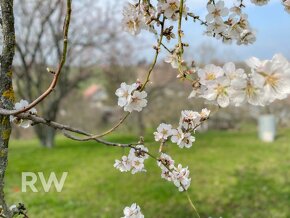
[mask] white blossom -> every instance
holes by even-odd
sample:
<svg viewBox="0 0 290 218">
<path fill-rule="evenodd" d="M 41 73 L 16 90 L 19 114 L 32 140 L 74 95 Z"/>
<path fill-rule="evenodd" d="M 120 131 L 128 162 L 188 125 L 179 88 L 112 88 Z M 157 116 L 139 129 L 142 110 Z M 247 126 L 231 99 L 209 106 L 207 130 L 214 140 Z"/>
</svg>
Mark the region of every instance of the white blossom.
<svg viewBox="0 0 290 218">
<path fill-rule="evenodd" d="M 125 84 L 127 83 L 122 83 L 120 88 L 116 90 L 115 94 L 118 96 L 118 105 L 122 107 L 124 107 L 124 111 L 133 112 L 131 111 L 136 111 L 140 112 L 147 104 L 147 99 L 146 101 L 147 93 L 144 91 L 140 91 L 136 89 L 141 86 L 140 85 L 139 83 L 134 83 L 130 85 Z"/>
<path fill-rule="evenodd" d="M 218 18 L 213 21 L 214 22 L 208 23 L 207 28 L 207 33 L 210 34 L 217 34 L 217 35 L 223 32 L 227 29 L 227 27 L 224 22 L 221 18 Z"/>
<path fill-rule="evenodd" d="M 180 1 L 178 0 L 159 0 L 158 2 L 158 6 L 157 6 L 160 13 L 164 13 L 164 15 L 165 17 L 174 21 L 175 21 L 178 19 L 179 13 L 179 9 Z M 183 8 L 183 14 L 182 14 L 185 18 L 187 15 L 187 13 L 188 9 L 186 5 L 184 3 Z"/>
<path fill-rule="evenodd" d="M 132 158 L 131 161 L 132 169 L 131 173 L 134 174 L 138 172 L 146 172 L 146 170 L 144 168 L 144 159 L 136 157 Z"/>
<path fill-rule="evenodd" d="M 178 129 L 173 129 L 172 131 L 172 135 L 171 140 L 172 142 L 177 144 L 179 145 L 183 139 L 184 138 L 184 134 L 181 128 L 176 128 Z"/>
<path fill-rule="evenodd" d="M 199 124 L 201 117 L 199 113 L 191 110 L 183 110 L 181 113 L 180 121 L 179 123 L 180 127 L 181 127 L 187 130 L 191 130 L 195 128 L 197 124 Z"/>
<path fill-rule="evenodd" d="M 132 174 L 134 174 L 138 172 L 146 172 L 144 164 L 144 160 L 148 159 L 149 155 L 147 154 L 148 150 L 144 145 L 138 145 L 134 148 L 131 148 L 129 152 L 128 156 L 123 156 L 121 160 L 115 160 L 115 162 L 114 167 L 122 172 L 126 172 L 131 171 Z"/>
<path fill-rule="evenodd" d="M 242 31 L 240 35 L 240 37 L 237 42 L 238 45 L 244 44 L 245 45 L 252 44 L 256 41 L 256 37 L 252 31 L 247 29 L 243 31 Z"/>
<path fill-rule="evenodd" d="M 244 78 L 246 77 L 245 71 L 242 69 L 236 69 L 235 64 L 231 62 L 226 63 L 223 67 L 223 70 L 225 74 L 226 77 L 231 81 L 235 79 Z"/>
<path fill-rule="evenodd" d="M 132 166 L 131 165 L 131 160 L 128 160 L 130 159 L 126 156 L 124 156 L 123 155 L 122 160 L 115 160 L 114 168 L 115 166 L 115 168 L 120 170 L 121 172 L 125 172 L 130 171 Z"/>
<path fill-rule="evenodd" d="M 219 1 L 214 4 L 208 4 L 207 6 L 208 14 L 206 16 L 206 21 L 209 22 L 213 21 L 215 19 L 219 19 L 228 15 L 229 11 L 229 9 L 225 7 L 224 2 L 225 1 Z"/>
<path fill-rule="evenodd" d="M 202 96 L 204 98 L 210 101 L 214 101 L 215 100 L 219 106 L 223 107 L 227 107 L 229 105 L 230 101 L 230 92 L 229 94 L 230 81 L 227 77 L 223 76 L 218 78 L 215 83 L 211 84 Z"/>
<path fill-rule="evenodd" d="M 178 167 L 173 171 L 174 177 L 174 183 L 177 188 L 178 186 L 179 191 L 184 191 L 188 189 L 190 185 L 191 181 L 191 177 L 190 179 L 189 177 L 190 171 L 189 173 L 188 167 L 184 168 L 183 168 L 181 164 L 178 164 Z"/>
<path fill-rule="evenodd" d="M 29 128 L 31 126 L 32 122 L 31 120 L 21 119 L 18 118 L 12 115 L 10 117 L 10 122 L 13 122 L 19 126 L 23 128 Z M 20 102 L 15 103 L 14 108 L 14 110 L 21 110 L 26 108 L 29 104 L 29 102 L 25 100 L 21 99 Z M 28 110 L 29 113 L 34 115 L 37 114 L 37 110 L 34 108 L 30 108 L 32 109 Z"/>
<path fill-rule="evenodd" d="M 178 13 L 179 9 L 179 0 L 167 0 L 165 1 L 160 1 L 158 2 L 159 4 L 160 9 L 168 19 L 171 19 L 176 20 L 177 18 L 175 14 Z"/>
<path fill-rule="evenodd" d="M 263 92 L 262 87 L 258 84 L 251 78 L 247 79 L 236 79 L 232 81 L 231 98 L 232 101 L 235 106 L 240 106 L 246 101 L 251 104 L 253 105 L 260 106 L 264 106 Z"/>
<path fill-rule="evenodd" d="M 142 111 L 143 108 L 147 106 L 147 100 L 145 98 L 147 97 L 147 93 L 144 91 L 134 91 L 132 95 L 130 97 L 129 95 L 129 100 L 127 105 L 125 105 L 124 110 L 130 112 L 134 111 L 135 110 L 139 112 Z"/>
<path fill-rule="evenodd" d="M 164 153 L 163 152 L 160 156 L 159 161 L 157 161 L 158 166 L 162 169 L 165 170 L 167 170 L 167 168 L 169 169 L 173 169 L 174 167 L 174 165 L 175 161 L 171 158 L 172 157 Z"/>
<path fill-rule="evenodd" d="M 189 173 L 188 167 L 184 168 L 179 163 L 177 167 L 174 166 L 174 161 L 169 155 L 162 153 L 158 161 L 157 162 L 158 166 L 160 167 L 162 171 L 161 174 L 161 178 L 165 179 L 168 181 L 172 182 L 179 190 L 180 191 L 184 191 L 188 189 L 192 180 L 189 177 L 190 171 Z"/>
<path fill-rule="evenodd" d="M 201 118 L 204 119 L 208 119 L 208 118 L 210 115 L 211 111 L 206 108 L 202 109 L 202 110 L 200 114 Z"/>
<path fill-rule="evenodd" d="M 178 144 L 180 148 L 185 148 L 183 147 L 190 148 L 192 145 L 194 141 L 195 143 L 195 137 L 191 135 L 192 134 L 188 132 L 186 133 L 185 133 L 181 141 L 178 141 Z"/>
<path fill-rule="evenodd" d="M 130 97 L 132 94 L 132 92 L 136 90 L 138 86 L 138 84 L 136 83 L 131 84 L 133 85 L 127 85 L 127 84 L 123 82 L 120 87 L 120 88 L 116 90 L 115 94 L 119 97 L 118 100 L 118 105 L 121 107 L 123 107 L 128 104 L 129 99 L 130 101 Z"/>
<path fill-rule="evenodd" d="M 224 74 L 224 72 L 222 68 L 218 66 L 211 64 L 207 65 L 202 69 L 200 69 L 198 70 L 198 74 L 200 81 L 200 82 L 202 85 L 206 85 L 213 82 L 214 81 L 219 77 L 223 76 Z"/>
<path fill-rule="evenodd" d="M 172 135 L 172 125 L 163 123 L 162 123 L 158 126 L 157 131 L 158 132 L 154 132 L 155 141 L 167 140 L 168 137 Z"/>
<path fill-rule="evenodd" d="M 139 10 L 139 8 L 134 5 L 130 3 L 128 3 L 124 6 L 123 13 L 123 18 L 122 23 L 125 31 L 126 31 L 133 35 L 137 35 L 141 32 L 141 28 L 143 28 L 144 24 L 143 17 Z"/>
<path fill-rule="evenodd" d="M 251 75 L 253 79 L 257 85 L 263 87 L 264 96 L 264 100 L 267 104 L 272 102 L 276 99 L 285 99 L 290 92 L 290 86 L 289 88 L 290 80 L 290 66 L 288 61 L 281 55 L 275 55 L 272 60 L 268 60 L 262 61 L 256 58 L 252 58 L 246 62 L 252 67 L 252 75 Z"/>
<path fill-rule="evenodd" d="M 125 207 L 123 211 L 124 213 L 124 217 L 121 218 L 144 218 L 144 216 L 141 212 L 141 210 L 139 206 L 135 203 L 134 203 L 129 207 Z"/>
<path fill-rule="evenodd" d="M 171 53 L 170 55 L 166 57 L 165 61 L 166 63 L 170 63 L 172 67 L 172 68 L 177 69 L 179 65 L 177 53 L 176 55 L 175 51 L 172 55 Z"/>
</svg>

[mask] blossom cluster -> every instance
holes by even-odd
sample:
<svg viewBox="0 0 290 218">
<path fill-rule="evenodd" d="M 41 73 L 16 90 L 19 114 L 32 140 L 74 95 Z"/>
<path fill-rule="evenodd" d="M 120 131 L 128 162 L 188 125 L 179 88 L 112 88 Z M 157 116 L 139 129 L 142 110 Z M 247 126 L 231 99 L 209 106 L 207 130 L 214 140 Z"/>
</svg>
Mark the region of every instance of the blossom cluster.
<svg viewBox="0 0 290 218">
<path fill-rule="evenodd" d="M 23 128 L 27 128 L 31 126 L 32 122 L 31 120 L 20 119 L 12 115 L 10 117 L 10 122 L 12 122 Z M 21 110 L 26 108 L 29 104 L 29 102 L 25 100 L 21 99 L 20 102 L 15 103 L 14 108 L 14 110 Z M 32 109 L 28 110 L 29 113 L 34 115 L 37 114 L 37 110 L 34 108 L 30 108 Z"/>
<path fill-rule="evenodd" d="M 180 0 L 158 0 L 157 4 L 158 5 L 154 6 L 147 1 L 139 1 L 138 3 L 134 4 L 128 2 L 123 9 L 123 18 L 122 23 L 125 31 L 126 31 L 133 35 L 137 35 L 143 30 L 147 30 L 156 33 L 155 26 L 153 25 L 158 24 L 158 20 L 161 14 L 163 14 L 165 18 L 173 21 L 177 21 L 179 16 L 179 10 Z M 184 3 L 183 12 L 183 17 L 187 17 L 188 8 Z"/>
<path fill-rule="evenodd" d="M 125 207 L 123 211 L 124 212 L 124 216 L 121 218 L 144 218 L 144 216 L 141 211 L 140 207 L 135 203 L 134 203 L 129 207 Z"/>
<path fill-rule="evenodd" d="M 191 182 L 191 178 L 189 178 L 190 171 L 189 173 L 188 167 L 183 168 L 181 164 L 178 164 L 177 167 L 174 165 L 174 160 L 168 155 L 164 153 L 163 152 L 157 162 L 158 166 L 162 169 L 161 178 L 162 178 L 173 183 L 178 189 L 181 192 L 187 190 L 189 187 Z"/>
<path fill-rule="evenodd" d="M 171 20 L 176 21 L 178 20 L 179 14 L 180 0 L 158 0 L 157 8 L 159 13 L 163 13 L 166 18 Z M 183 14 L 181 14 L 185 17 L 187 17 L 188 8 L 185 3 L 183 6 Z"/>
<path fill-rule="evenodd" d="M 213 1 L 207 5 L 207 9 L 208 13 L 206 16 L 206 21 L 207 29 L 205 33 L 210 36 L 213 36 L 221 40 L 225 43 L 231 43 L 234 39 L 238 45 L 245 44 L 252 44 L 256 39 L 255 35 L 248 21 L 248 18 L 246 14 L 242 13 L 242 6 L 234 6 L 230 9 L 226 7 L 224 1 L 219 1 L 215 3 Z"/>
<path fill-rule="evenodd" d="M 154 31 L 154 24 L 156 12 L 156 9 L 148 4 L 144 3 L 136 4 L 132 4 L 128 2 L 124 7 L 123 12 L 123 18 L 122 23 L 125 31 L 126 31 L 133 35 L 138 35 L 141 31 L 142 29 L 147 30 Z"/>
<path fill-rule="evenodd" d="M 121 85 L 119 89 L 117 89 L 115 93 L 118 97 L 118 104 L 120 107 L 124 107 L 124 111 L 132 112 L 133 110 L 140 112 L 147 104 L 147 99 L 146 101 L 147 93 L 144 91 L 140 91 L 141 87 L 140 83 L 134 83 L 130 85 L 128 85 L 125 83 L 121 83 Z"/>
<path fill-rule="evenodd" d="M 226 7 L 224 1 L 222 0 L 217 2 L 209 1 L 206 7 L 208 12 L 205 21 L 201 23 L 207 26 L 205 33 L 210 36 L 220 39 L 226 43 L 230 43 L 235 40 L 237 44 L 245 44 L 245 45 L 253 43 L 256 39 L 255 35 L 248 21 L 248 17 L 241 9 L 246 6 L 242 4 L 238 5 L 234 5 L 230 8 Z M 156 34 L 155 24 L 159 25 L 161 21 L 159 20 L 161 13 L 166 20 L 177 21 L 179 17 L 180 9 L 180 0 L 157 0 L 157 4 L 155 6 L 147 1 L 140 1 L 136 4 L 128 3 L 124 6 L 122 23 L 125 30 L 133 35 L 138 35 L 142 29 L 145 30 L 150 31 Z M 193 16 L 186 4 L 186 1 L 184 1 L 182 12 L 182 16 L 186 18 L 191 15 L 194 19 L 200 16 Z M 267 3 L 269 0 L 252 0 L 253 3 L 260 5 Z M 169 32 L 167 39 L 174 38 L 174 34 L 172 32 L 173 26 L 167 29 Z M 287 11 L 288 0 L 283 3 Z M 166 30 L 163 34 L 165 35 Z"/>
<path fill-rule="evenodd" d="M 190 148 L 195 140 L 195 137 L 191 135 L 193 134 L 196 129 L 204 120 L 208 119 L 210 112 L 208 109 L 204 109 L 200 112 L 201 113 L 190 110 L 183 110 L 181 113 L 180 122 L 179 120 L 179 125 L 176 129 L 172 128 L 172 125 L 170 124 L 161 123 L 158 127 L 156 132 L 154 132 L 155 141 L 160 141 L 161 143 L 165 143 L 169 138 L 170 136 L 172 142 L 177 144 L 180 148 Z"/>
<path fill-rule="evenodd" d="M 134 174 L 138 172 L 146 172 L 144 164 L 144 160 L 145 160 L 149 157 L 147 153 L 148 151 L 148 149 L 142 145 L 138 145 L 135 147 L 130 149 L 128 156 L 123 156 L 121 160 L 115 160 L 115 162 L 114 167 L 118 169 L 122 172 L 126 172 L 131 171 L 132 174 Z"/>
<path fill-rule="evenodd" d="M 230 62 L 221 67 L 211 64 L 206 66 L 202 69 L 197 70 L 199 86 L 195 87 L 189 97 L 199 96 L 222 107 L 226 107 L 230 105 L 239 106 L 244 103 L 247 102 L 253 105 L 265 106 L 277 99 L 285 99 L 290 93 L 290 63 L 281 54 L 277 54 L 270 60 L 260 60 L 257 58 L 253 57 L 247 60 L 246 63 L 252 70 L 247 74 L 244 69 L 237 69 L 234 64 Z"/>
</svg>

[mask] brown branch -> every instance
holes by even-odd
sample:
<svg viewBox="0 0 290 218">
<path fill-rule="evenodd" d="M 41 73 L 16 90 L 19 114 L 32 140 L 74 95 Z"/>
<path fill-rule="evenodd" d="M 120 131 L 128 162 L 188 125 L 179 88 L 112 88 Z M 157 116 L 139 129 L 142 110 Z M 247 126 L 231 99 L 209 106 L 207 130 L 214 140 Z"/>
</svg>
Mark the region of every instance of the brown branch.
<svg viewBox="0 0 290 218">
<path fill-rule="evenodd" d="M 69 134 L 68 132 L 76 134 L 90 137 L 93 136 L 93 135 L 85 131 L 75 128 L 53 121 L 48 120 L 42 117 L 37 116 L 29 113 L 21 113 L 23 114 L 16 115 L 19 119 L 23 119 L 30 120 L 33 122 L 33 125 L 42 124 L 49 126 L 55 129 L 60 130 L 62 131 L 63 135 L 71 139 L 78 141 L 84 141 L 76 136 Z M 131 147 L 132 145 L 136 145 L 137 143 L 124 144 L 118 143 L 110 142 L 100 139 L 94 138 L 89 139 L 109 146 L 122 147 Z"/>
</svg>

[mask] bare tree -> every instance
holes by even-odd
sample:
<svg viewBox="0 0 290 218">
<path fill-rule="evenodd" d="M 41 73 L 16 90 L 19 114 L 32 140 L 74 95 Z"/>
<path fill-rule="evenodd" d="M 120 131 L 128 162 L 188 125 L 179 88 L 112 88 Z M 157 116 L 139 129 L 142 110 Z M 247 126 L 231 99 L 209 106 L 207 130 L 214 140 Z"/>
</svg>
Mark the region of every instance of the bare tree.
<svg viewBox="0 0 290 218">
<path fill-rule="evenodd" d="M 16 75 L 15 82 L 17 87 L 16 92 L 22 99 L 27 99 L 31 101 L 49 85 L 50 71 L 54 71 L 54 69 L 47 69 L 47 66 L 51 66 L 61 57 L 62 41 L 62 25 L 65 13 L 65 2 L 60 0 L 47 1 L 39 0 L 33 1 L 21 0 L 15 5 L 16 21 L 16 31 L 17 39 L 16 46 L 15 71 Z M 78 6 L 71 24 L 70 32 L 72 36 L 70 40 L 71 46 L 68 51 L 67 62 L 63 69 L 64 72 L 60 78 L 60 83 L 43 104 L 37 108 L 47 120 L 56 120 L 61 103 L 72 90 L 77 88 L 81 82 L 89 78 L 93 71 L 96 61 L 104 49 L 103 45 L 108 43 L 116 32 L 116 28 L 113 29 L 114 19 L 107 19 L 110 14 L 105 14 L 107 10 L 101 10 L 97 1 L 87 0 L 86 1 L 78 2 Z M 38 125 L 34 130 L 42 145 L 46 147 L 53 147 L 56 130 L 45 125 Z M 113 24 L 108 23 L 109 20 Z M 98 20 L 98 22 L 93 21 Z"/>
</svg>

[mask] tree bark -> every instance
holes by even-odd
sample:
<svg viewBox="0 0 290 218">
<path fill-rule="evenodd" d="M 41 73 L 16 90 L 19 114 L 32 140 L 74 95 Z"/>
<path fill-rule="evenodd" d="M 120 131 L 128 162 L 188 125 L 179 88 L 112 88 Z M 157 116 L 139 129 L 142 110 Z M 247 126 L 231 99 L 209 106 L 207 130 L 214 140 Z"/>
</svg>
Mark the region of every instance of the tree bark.
<svg viewBox="0 0 290 218">
<path fill-rule="evenodd" d="M 45 125 L 38 125 L 34 127 L 35 132 L 42 146 L 49 148 L 50 148 L 54 147 L 55 143 L 55 139 L 56 131 L 55 129 Z"/>
<path fill-rule="evenodd" d="M 3 45 L 2 50 L 1 62 L 0 83 L 0 106 L 6 109 L 13 109 L 14 101 L 14 93 L 12 85 L 12 64 L 14 56 L 15 40 L 14 18 L 13 9 L 13 0 L 1 0 L 2 24 Z M 8 146 L 11 132 L 11 128 L 9 116 L 4 116 L 0 115 L 0 204 L 3 209 L 2 214 L 8 218 L 12 217 L 12 214 L 7 205 L 5 200 L 4 191 L 4 179 L 7 166 L 8 162 Z"/>
</svg>

